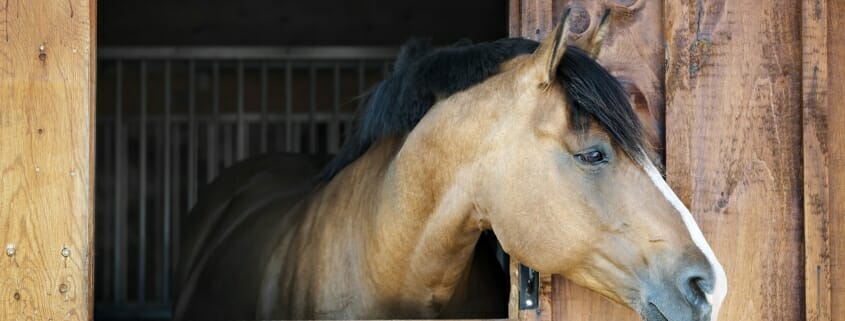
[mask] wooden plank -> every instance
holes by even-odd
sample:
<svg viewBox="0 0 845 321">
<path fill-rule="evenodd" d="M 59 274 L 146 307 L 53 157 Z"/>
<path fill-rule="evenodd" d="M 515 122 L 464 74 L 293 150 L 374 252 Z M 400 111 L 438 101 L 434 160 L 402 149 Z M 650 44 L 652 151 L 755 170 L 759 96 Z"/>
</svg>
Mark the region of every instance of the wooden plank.
<svg viewBox="0 0 845 321">
<path fill-rule="evenodd" d="M 87 64 L 88 66 L 88 117 L 90 122 L 88 126 L 88 179 L 87 183 L 88 187 L 88 223 L 87 228 L 88 246 L 87 250 L 88 254 L 86 282 L 87 286 L 86 290 L 87 319 L 93 319 L 94 314 L 95 272 L 94 252 L 96 248 L 95 243 L 95 221 L 96 219 L 94 210 L 95 196 L 96 158 L 96 97 L 97 69 L 96 58 L 98 53 L 97 48 L 97 0 L 87 0 L 89 16 L 87 17 L 88 31 L 88 44 L 86 47 L 89 53 Z"/>
<path fill-rule="evenodd" d="M 571 8 L 572 19 L 570 43 L 583 47 L 597 26 L 606 9 L 611 9 L 611 30 L 603 45 L 597 60 L 622 82 L 638 115 L 645 125 L 651 142 L 658 150 L 662 150 L 664 113 L 663 83 L 664 45 L 661 18 L 663 10 L 661 1 L 609 1 L 563 0 L 548 1 L 534 0 L 511 0 L 510 30 L 512 36 L 521 36 L 534 39 L 541 39 L 559 19 L 565 8 Z M 549 279 L 551 291 L 551 309 L 554 320 L 639 320 L 639 316 L 631 310 L 558 276 Z"/>
<path fill-rule="evenodd" d="M 544 38 L 546 34 L 551 31 L 555 24 L 553 17 L 553 0 L 509 0 L 510 13 L 509 32 L 511 37 L 522 37 L 535 40 L 540 40 Z"/>
<path fill-rule="evenodd" d="M 845 32 L 845 2 L 837 0 L 828 0 L 828 33 L 827 44 L 829 61 L 834 63 L 829 65 L 828 82 L 829 89 L 828 94 L 829 107 L 827 112 L 829 159 L 828 168 L 830 188 L 829 212 L 830 216 L 828 237 L 830 246 L 829 271 L 831 282 L 830 311 L 831 321 L 845 321 L 845 63 L 845 44 L 842 40 L 842 36 Z"/>
<path fill-rule="evenodd" d="M 845 76 L 845 65 L 836 63 L 845 58 L 845 44 L 837 40 L 845 28 L 845 5 L 840 1 L 803 1 L 802 12 L 803 69 L 802 78 L 804 191 L 805 271 L 806 320 L 813 321 L 845 320 L 845 262 L 845 219 L 842 214 L 845 207 L 845 125 Z"/>
<path fill-rule="evenodd" d="M 0 258 L 0 320 L 88 320 L 92 317 L 93 241 L 93 195 L 94 43 L 94 18 L 95 2 L 90 0 L 51 1 L 47 0 L 8 1 L 0 10 L 0 130 L 0 241 L 6 250 Z"/>
<path fill-rule="evenodd" d="M 829 232 L 830 212 L 829 179 L 829 152 L 827 120 L 829 114 L 828 87 L 828 76 L 829 69 L 827 53 L 828 25 L 828 9 L 826 1 L 818 1 L 804 0 L 802 4 L 802 58 L 803 62 L 802 73 L 803 136 L 805 243 L 805 283 L 806 321 L 831 321 L 830 306 L 831 293 L 830 254 L 830 245 L 826 236 Z"/>
<path fill-rule="evenodd" d="M 665 33 L 668 44 L 666 82 L 666 145 L 668 180 L 682 200 L 688 205 L 727 273 L 730 291 L 720 313 L 720 320 L 798 320 L 804 318 L 804 281 L 801 152 L 802 137 L 801 118 L 801 22 L 799 2 L 786 0 L 733 2 L 718 0 L 673 0 L 665 2 Z"/>
</svg>

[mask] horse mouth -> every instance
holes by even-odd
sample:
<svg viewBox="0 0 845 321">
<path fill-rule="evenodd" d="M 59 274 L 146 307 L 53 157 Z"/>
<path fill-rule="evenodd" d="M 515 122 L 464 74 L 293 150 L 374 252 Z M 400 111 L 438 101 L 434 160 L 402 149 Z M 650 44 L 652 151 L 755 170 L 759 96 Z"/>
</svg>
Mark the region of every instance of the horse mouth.
<svg viewBox="0 0 845 321">
<path fill-rule="evenodd" d="M 657 306 L 650 302 L 643 308 L 642 315 L 643 320 L 648 321 L 669 321 L 665 316 L 659 309 Z"/>
</svg>

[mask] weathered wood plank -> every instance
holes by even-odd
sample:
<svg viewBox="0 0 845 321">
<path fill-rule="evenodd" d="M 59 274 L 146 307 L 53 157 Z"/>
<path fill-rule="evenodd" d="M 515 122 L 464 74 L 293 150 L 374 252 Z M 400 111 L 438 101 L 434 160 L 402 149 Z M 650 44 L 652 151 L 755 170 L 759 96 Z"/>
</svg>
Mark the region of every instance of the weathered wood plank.
<svg viewBox="0 0 845 321">
<path fill-rule="evenodd" d="M 691 210 L 728 274 L 729 293 L 720 313 L 720 320 L 801 320 L 804 316 L 804 281 L 801 152 L 802 137 L 801 118 L 801 14 L 799 2 L 786 0 L 760 1 L 675 0 L 666 2 L 664 22 L 668 45 L 666 79 L 666 138 L 667 176 L 670 184 Z"/>
<path fill-rule="evenodd" d="M 828 125 L 829 166 L 830 206 L 829 236 L 830 252 L 829 270 L 831 282 L 830 311 L 831 321 L 845 321 L 845 62 L 845 44 L 842 40 L 845 33 L 845 2 L 837 0 L 828 0 L 828 35 L 827 42 L 829 67 L 828 80 L 829 91 L 828 96 L 828 117 L 826 121 Z"/>
<path fill-rule="evenodd" d="M 92 188 L 93 180 L 94 42 L 92 25 L 95 7 L 94 0 L 49 1 L 45 0 L 9 1 L 0 8 L 0 241 L 6 250 L 0 260 L 0 320 L 89 320 L 92 312 L 93 228 Z"/>
<path fill-rule="evenodd" d="M 803 124 L 804 205 L 806 308 L 806 321 L 845 320 L 845 273 L 845 218 L 842 213 L 845 208 L 845 125 L 845 76 L 845 65 L 838 62 L 845 58 L 845 44 L 838 40 L 845 29 L 845 4 L 840 1 L 802 1 L 803 78 L 802 83 Z"/>
<path fill-rule="evenodd" d="M 524 37 L 529 39 L 538 40 L 545 38 L 545 35 L 552 30 L 556 22 L 553 18 L 553 0 L 509 0 L 510 15 L 509 30 L 511 37 Z"/>
<path fill-rule="evenodd" d="M 828 76 L 829 68 L 827 52 L 829 10 L 826 1 L 810 1 L 802 1 L 802 57 L 803 63 L 802 74 L 803 136 L 805 243 L 806 321 L 831 321 L 831 287 L 829 229 L 830 218 L 829 171 L 829 152 L 827 119 L 829 114 L 828 87 Z"/>
</svg>

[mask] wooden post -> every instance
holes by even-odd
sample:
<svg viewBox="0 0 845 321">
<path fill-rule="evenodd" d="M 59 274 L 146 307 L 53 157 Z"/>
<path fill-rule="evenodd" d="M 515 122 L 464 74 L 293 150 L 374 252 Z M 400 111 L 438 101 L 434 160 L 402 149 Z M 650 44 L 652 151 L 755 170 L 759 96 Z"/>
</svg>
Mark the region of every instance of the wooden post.
<svg viewBox="0 0 845 321">
<path fill-rule="evenodd" d="M 0 320 L 88 320 L 92 318 L 93 244 L 94 81 L 95 53 L 95 0 L 52 1 L 48 0 L 27 0 L 23 1 L 7 1 L 0 8 L 0 246 L 4 247 L 0 259 Z"/>
<path fill-rule="evenodd" d="M 693 214 L 727 273 L 730 291 L 720 313 L 720 320 L 799 320 L 804 318 L 804 279 L 802 194 L 801 23 L 800 2 L 791 0 L 743 1 L 667 0 L 664 20 L 668 61 L 666 73 L 666 159 L 668 181 Z"/>
<path fill-rule="evenodd" d="M 845 66 L 841 62 L 845 57 L 845 44 L 838 39 L 845 30 L 845 2 L 835 1 L 802 1 L 802 58 L 803 64 L 802 85 L 803 124 L 804 209 L 806 306 L 806 321 L 845 321 L 845 246 L 845 163 L 845 75 Z"/>
</svg>

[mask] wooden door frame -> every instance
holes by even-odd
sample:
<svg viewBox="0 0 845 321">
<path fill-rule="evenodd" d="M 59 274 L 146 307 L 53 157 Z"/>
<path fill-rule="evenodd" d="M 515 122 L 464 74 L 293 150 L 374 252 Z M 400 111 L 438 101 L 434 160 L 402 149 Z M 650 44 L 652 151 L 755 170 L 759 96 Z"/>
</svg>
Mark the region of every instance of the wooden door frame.
<svg viewBox="0 0 845 321">
<path fill-rule="evenodd" d="M 94 125 L 96 81 L 96 0 L 27 0 L 23 1 L 7 1 L 0 11 L 0 113 L 0 241 L 5 250 L 0 261 L 0 319 L 21 319 L 90 320 L 93 315 L 94 225 L 93 198 L 94 166 Z"/>
</svg>

